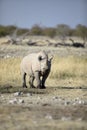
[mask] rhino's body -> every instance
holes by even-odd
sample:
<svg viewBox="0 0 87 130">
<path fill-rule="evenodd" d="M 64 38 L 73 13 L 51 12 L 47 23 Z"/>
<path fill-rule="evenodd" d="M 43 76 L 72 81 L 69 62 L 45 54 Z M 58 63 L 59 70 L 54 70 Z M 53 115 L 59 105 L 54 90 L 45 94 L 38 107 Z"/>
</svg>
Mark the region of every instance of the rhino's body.
<svg viewBox="0 0 87 130">
<path fill-rule="evenodd" d="M 29 55 L 24 57 L 21 63 L 21 70 L 23 83 L 23 87 L 27 87 L 26 84 L 26 73 L 29 77 L 29 81 L 30 87 L 34 87 L 34 83 L 33 85 L 34 79 L 36 79 L 37 87 L 40 88 L 45 88 L 45 82 L 49 74 L 51 66 L 51 60 L 52 59 L 48 60 L 48 55 L 43 51 L 42 51 L 38 53 L 34 53 L 30 54 Z M 42 81 L 41 79 L 42 76 Z"/>
</svg>

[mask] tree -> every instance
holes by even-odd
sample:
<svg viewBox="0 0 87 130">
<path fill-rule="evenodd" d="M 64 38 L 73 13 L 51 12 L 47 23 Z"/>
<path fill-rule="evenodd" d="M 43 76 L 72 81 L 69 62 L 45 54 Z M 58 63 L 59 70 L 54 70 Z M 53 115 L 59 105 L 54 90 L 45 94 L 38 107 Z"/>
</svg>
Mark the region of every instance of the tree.
<svg viewBox="0 0 87 130">
<path fill-rule="evenodd" d="M 81 37 L 83 40 L 83 44 L 85 44 L 87 37 L 87 27 L 83 25 L 79 24 L 76 26 L 76 35 Z"/>
<path fill-rule="evenodd" d="M 68 25 L 64 24 L 61 24 L 57 25 L 56 29 L 56 33 L 59 37 L 60 35 L 60 37 L 62 41 L 62 43 L 65 43 L 66 36 L 68 36 L 70 32 L 70 27 Z"/>
<path fill-rule="evenodd" d="M 9 36 L 8 34 L 9 42 L 12 44 L 17 44 L 21 43 L 24 38 L 28 35 L 29 35 L 29 30 L 27 29 L 21 29 L 17 28 L 14 30 L 13 31 Z"/>
<path fill-rule="evenodd" d="M 44 28 L 43 31 L 43 35 L 48 36 L 52 38 L 56 35 L 56 30 L 57 29 L 53 28 L 49 27 L 51 28 Z"/>
<path fill-rule="evenodd" d="M 13 26 L 4 26 L 0 25 L 0 37 L 3 36 L 4 36 L 12 34 L 17 27 L 12 25 Z"/>
<path fill-rule="evenodd" d="M 8 35 L 9 33 L 6 27 L 1 25 L 0 26 L 0 37 L 2 37 Z"/>
<path fill-rule="evenodd" d="M 42 35 L 42 29 L 39 25 L 35 24 L 31 29 L 31 35 Z"/>
</svg>

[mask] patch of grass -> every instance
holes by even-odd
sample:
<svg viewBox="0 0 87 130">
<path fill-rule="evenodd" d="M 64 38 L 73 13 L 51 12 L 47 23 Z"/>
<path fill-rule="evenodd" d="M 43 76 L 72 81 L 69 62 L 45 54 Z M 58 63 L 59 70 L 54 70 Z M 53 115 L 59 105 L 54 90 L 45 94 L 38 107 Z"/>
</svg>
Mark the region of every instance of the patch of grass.
<svg viewBox="0 0 87 130">
<path fill-rule="evenodd" d="M 87 82 L 86 80 L 87 78 L 87 58 L 71 56 L 61 58 L 57 56 L 55 56 L 53 60 L 52 65 L 50 76 L 48 78 L 46 83 L 49 87 L 51 85 L 56 86 L 68 86 L 66 85 L 71 86 L 69 85 L 75 86 L 73 85 L 77 86 L 79 85 L 80 86 L 86 86 Z M 0 86 L 2 86 L 7 85 L 5 84 L 12 86 L 10 85 L 15 86 L 21 86 L 21 79 L 20 66 L 21 58 L 9 58 L 7 59 L 0 59 Z"/>
<path fill-rule="evenodd" d="M 63 79 L 70 78 L 74 78 L 78 77 L 79 78 L 87 78 L 87 66 L 86 68 L 87 64 L 87 59 L 86 58 L 76 57 L 71 56 L 66 58 L 64 57 L 65 58 L 61 58 L 55 57 L 54 62 L 53 60 L 52 71 L 50 77 L 51 78 L 58 78 Z"/>
<path fill-rule="evenodd" d="M 55 56 L 53 62 L 51 72 L 49 79 L 54 80 L 55 85 L 64 86 L 86 86 L 87 82 L 87 59 L 86 57 L 82 58 L 84 57 L 80 57 L 70 56 L 61 58 L 57 56 Z"/>
<path fill-rule="evenodd" d="M 20 70 L 20 64 L 21 58 L 9 58 L 7 59 L 0 59 L 0 85 L 8 84 L 12 85 L 16 84 L 14 85 L 18 85 L 20 82 L 21 77 Z"/>
</svg>

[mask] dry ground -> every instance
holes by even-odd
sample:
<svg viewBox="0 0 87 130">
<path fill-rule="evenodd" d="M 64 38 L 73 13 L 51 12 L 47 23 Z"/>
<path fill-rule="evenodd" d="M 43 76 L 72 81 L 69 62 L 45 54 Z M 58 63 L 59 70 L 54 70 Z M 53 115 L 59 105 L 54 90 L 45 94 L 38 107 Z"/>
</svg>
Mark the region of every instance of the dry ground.
<svg viewBox="0 0 87 130">
<path fill-rule="evenodd" d="M 0 95 L 0 128 L 3 130 L 29 130 L 27 129 L 33 130 L 37 130 L 35 129 L 42 130 L 50 130 L 48 129 L 54 130 L 52 129 L 59 130 L 57 129 L 66 130 L 86 130 L 87 128 L 87 123 L 86 125 L 87 119 L 87 89 L 66 89 L 64 88 L 60 89 L 56 87 L 50 87 L 52 88 L 48 88 L 45 90 L 37 90 L 27 89 L 27 91 L 20 88 L 20 94 L 16 92 L 17 93 L 4 93 Z M 10 92 L 10 88 L 9 87 L 8 92 Z"/>
<path fill-rule="evenodd" d="M 87 65 L 87 48 L 82 48 L 56 47 L 58 48 L 52 47 L 35 47 L 23 46 L 17 45 L 19 46 L 11 45 L 0 45 L 0 75 L 0 129 L 3 130 L 37 130 L 35 129 L 42 130 L 59 130 L 87 130 L 87 79 L 86 81 L 87 75 L 86 76 L 87 69 L 85 65 Z M 20 74 L 19 71 L 16 71 L 18 68 L 18 65 L 16 66 L 17 61 L 19 65 L 19 62 L 15 58 L 21 59 L 24 56 L 31 52 L 37 51 L 39 50 L 43 50 L 43 49 L 52 54 L 56 57 L 57 55 L 56 62 L 54 58 L 52 72 L 48 80 L 47 81 L 47 87 L 45 90 L 33 89 L 28 88 L 26 89 L 21 88 L 21 84 L 19 79 L 17 76 Z M 61 68 L 55 70 L 55 64 L 58 59 L 59 58 L 60 63 L 58 63 L 58 68 L 60 67 Z M 61 71 L 64 74 L 67 70 L 69 72 L 69 75 L 62 75 L 61 76 Z M 9 70 L 8 61 L 12 61 L 11 64 L 11 70 Z M 15 63 L 14 65 L 15 71 L 13 71 L 12 72 L 13 63 Z M 63 69 L 62 71 L 61 64 L 65 64 L 63 65 L 64 71 Z M 72 60 L 72 57 L 76 57 L 75 59 L 70 61 L 71 58 Z M 55 76 L 57 70 L 57 72 L 59 71 L 58 75 Z M 78 69 L 75 70 L 76 66 L 78 68 L 79 66 L 79 72 Z M 69 71 L 68 70 L 68 67 L 72 69 Z M 74 74 L 75 78 L 71 75 L 70 74 Z M 71 63 L 66 64 L 68 63 L 65 61 L 67 61 Z M 5 74 L 3 79 L 3 73 Z M 76 59 L 78 58 L 79 60 Z"/>
</svg>

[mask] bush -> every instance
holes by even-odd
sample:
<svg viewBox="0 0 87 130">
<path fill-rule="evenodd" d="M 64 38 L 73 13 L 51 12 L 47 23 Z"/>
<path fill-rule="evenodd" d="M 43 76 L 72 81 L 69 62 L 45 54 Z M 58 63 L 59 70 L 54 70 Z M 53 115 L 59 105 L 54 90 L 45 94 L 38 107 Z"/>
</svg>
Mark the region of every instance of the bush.
<svg viewBox="0 0 87 130">
<path fill-rule="evenodd" d="M 48 36 L 52 38 L 56 35 L 56 29 L 54 28 L 44 28 L 43 30 L 43 34 L 46 36 Z"/>
</svg>

